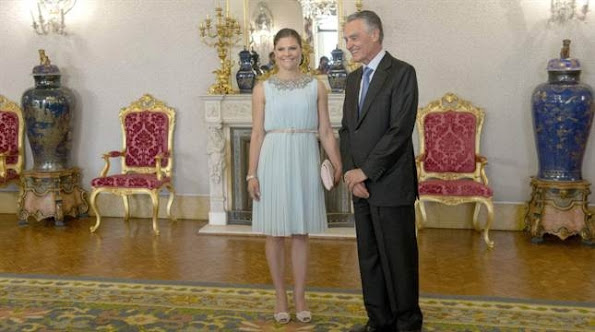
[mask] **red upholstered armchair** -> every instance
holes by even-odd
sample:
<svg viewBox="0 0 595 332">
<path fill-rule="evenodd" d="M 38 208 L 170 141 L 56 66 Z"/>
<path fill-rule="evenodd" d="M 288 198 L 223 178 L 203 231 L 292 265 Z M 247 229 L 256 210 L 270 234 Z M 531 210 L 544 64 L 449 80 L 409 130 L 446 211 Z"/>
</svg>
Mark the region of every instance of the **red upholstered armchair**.
<svg viewBox="0 0 595 332">
<path fill-rule="evenodd" d="M 23 146 L 24 132 L 24 123 L 21 109 L 17 104 L 0 95 L 0 187 L 4 187 L 13 182 L 19 184 L 20 177 L 24 163 L 24 150 Z"/>
<path fill-rule="evenodd" d="M 425 107 L 419 110 L 417 117 L 417 126 L 420 142 L 420 154 L 416 159 L 419 183 L 419 199 L 418 203 L 421 214 L 421 222 L 417 224 L 420 230 L 426 219 L 424 201 L 431 201 L 451 205 L 457 205 L 463 203 L 475 203 L 473 223 L 476 230 L 480 230 L 478 219 L 480 204 L 484 204 L 487 209 L 487 219 L 483 234 L 484 240 L 490 249 L 495 245 L 489 238 L 489 229 L 493 220 L 493 191 L 488 185 L 488 181 L 484 168 L 487 163 L 487 159 L 479 154 L 480 136 L 484 118 L 484 111 L 472 105 L 468 102 L 451 93 L 447 93 L 440 99 L 432 102 Z"/>
<path fill-rule="evenodd" d="M 154 234 L 159 235 L 157 222 L 159 203 L 159 193 L 162 189 L 166 189 L 170 192 L 167 207 L 167 215 L 172 221 L 176 220 L 171 216 L 171 208 L 175 195 L 172 179 L 173 161 L 173 135 L 175 124 L 175 110 L 148 94 L 146 94 L 126 108 L 122 108 L 119 115 L 123 133 L 123 150 L 108 152 L 102 156 L 106 163 L 99 177 L 92 180 L 92 192 L 90 196 L 90 204 L 96 216 L 96 224 L 90 228 L 92 233 L 100 226 L 101 218 L 96 203 L 97 194 L 107 192 L 122 196 L 125 210 L 125 221 L 130 218 L 128 196 L 135 194 L 148 194 L 151 198 L 153 207 L 152 216 Z M 122 174 L 109 175 L 110 158 L 120 157 Z"/>
</svg>

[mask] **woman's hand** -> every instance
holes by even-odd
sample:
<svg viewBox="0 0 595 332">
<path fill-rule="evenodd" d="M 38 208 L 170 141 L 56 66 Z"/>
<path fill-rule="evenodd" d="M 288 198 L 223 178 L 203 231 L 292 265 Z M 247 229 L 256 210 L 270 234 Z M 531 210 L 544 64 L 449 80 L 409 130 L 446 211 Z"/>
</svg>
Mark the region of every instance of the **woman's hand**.
<svg viewBox="0 0 595 332">
<path fill-rule="evenodd" d="M 248 179 L 247 189 L 250 196 L 253 200 L 258 201 L 260 200 L 260 193 L 259 182 L 257 178 L 253 178 L 249 180 Z"/>
<path fill-rule="evenodd" d="M 342 171 L 340 167 L 339 168 L 335 167 L 334 180 L 334 187 L 336 187 L 340 182 L 342 178 Z"/>
</svg>

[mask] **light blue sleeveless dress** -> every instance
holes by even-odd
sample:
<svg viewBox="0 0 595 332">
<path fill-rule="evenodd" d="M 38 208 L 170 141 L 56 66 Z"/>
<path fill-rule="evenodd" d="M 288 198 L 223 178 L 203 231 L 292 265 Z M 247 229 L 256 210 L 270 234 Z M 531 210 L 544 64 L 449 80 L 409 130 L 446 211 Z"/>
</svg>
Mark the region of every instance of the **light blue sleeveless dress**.
<svg viewBox="0 0 595 332">
<path fill-rule="evenodd" d="M 260 152 L 257 171 L 262 199 L 253 202 L 253 231 L 273 236 L 290 236 L 294 234 L 304 234 L 325 232 L 327 225 L 326 210 L 324 200 L 324 194 L 320 178 L 320 158 L 319 145 L 316 133 L 318 132 L 318 112 L 317 107 L 318 81 L 310 76 L 304 76 L 300 81 L 289 84 L 280 81 L 273 77 L 264 82 L 265 105 L 264 114 L 264 129 L 266 133 Z"/>
</svg>

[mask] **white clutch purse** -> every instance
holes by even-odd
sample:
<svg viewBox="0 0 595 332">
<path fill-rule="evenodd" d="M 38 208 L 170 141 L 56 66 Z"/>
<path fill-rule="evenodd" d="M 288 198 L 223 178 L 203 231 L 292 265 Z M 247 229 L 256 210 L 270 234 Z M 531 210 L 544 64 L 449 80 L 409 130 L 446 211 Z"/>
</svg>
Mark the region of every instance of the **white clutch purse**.
<svg viewBox="0 0 595 332">
<path fill-rule="evenodd" d="M 327 159 L 326 159 L 322 162 L 321 167 L 320 174 L 323 185 L 327 191 L 329 191 L 333 189 L 334 185 L 334 175 L 335 171 L 333 166 L 331 162 Z"/>
</svg>

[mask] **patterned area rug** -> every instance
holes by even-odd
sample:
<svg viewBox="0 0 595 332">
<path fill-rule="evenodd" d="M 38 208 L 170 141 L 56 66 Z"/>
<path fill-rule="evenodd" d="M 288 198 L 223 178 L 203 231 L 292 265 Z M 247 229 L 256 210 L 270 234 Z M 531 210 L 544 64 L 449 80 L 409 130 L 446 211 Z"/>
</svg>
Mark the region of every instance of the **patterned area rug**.
<svg viewBox="0 0 595 332">
<path fill-rule="evenodd" d="M 143 281 L 129 281 L 101 279 L 58 279 L 49 277 L 4 275 L 0 277 L 0 331 L 347 331 L 352 325 L 365 323 L 366 319 L 360 292 L 312 291 L 308 292 L 308 301 L 313 314 L 313 321 L 308 324 L 299 323 L 294 320 L 288 325 L 275 324 L 272 318 L 272 309 L 274 305 L 274 290 L 267 288 L 186 283 Z M 424 296 L 420 301 L 425 317 L 424 331 L 595 331 L 595 303 L 546 303 L 461 297 Z"/>
</svg>

